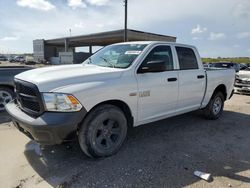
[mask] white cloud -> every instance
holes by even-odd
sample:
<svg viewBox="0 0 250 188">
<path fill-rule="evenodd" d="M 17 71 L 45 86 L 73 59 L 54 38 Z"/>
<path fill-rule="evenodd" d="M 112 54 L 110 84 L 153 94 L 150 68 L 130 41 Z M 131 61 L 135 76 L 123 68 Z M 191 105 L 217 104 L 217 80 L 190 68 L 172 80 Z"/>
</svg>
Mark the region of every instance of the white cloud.
<svg viewBox="0 0 250 188">
<path fill-rule="evenodd" d="M 73 9 L 80 8 L 85 8 L 88 6 L 81 0 L 68 0 L 68 6 L 72 7 Z"/>
<path fill-rule="evenodd" d="M 27 7 L 40 10 L 47 11 L 48 11 L 55 8 L 55 6 L 48 1 L 44 0 L 19 0 L 17 1 L 17 5 L 18 5 L 22 7 Z"/>
<path fill-rule="evenodd" d="M 198 24 L 196 27 L 191 30 L 191 34 L 198 34 L 203 33 L 207 31 L 207 29 L 208 28 L 204 27 L 203 28 Z"/>
<path fill-rule="evenodd" d="M 245 38 L 249 38 L 250 36 L 250 32 L 242 32 L 237 34 L 237 38 L 241 39 Z"/>
<path fill-rule="evenodd" d="M 87 0 L 87 2 L 93 5 L 100 6 L 106 5 L 110 0 Z"/>
<path fill-rule="evenodd" d="M 19 39 L 19 37 L 4 37 L 0 39 L 0 40 L 5 41 L 14 41 Z"/>
<path fill-rule="evenodd" d="M 199 37 L 192 37 L 192 40 L 201 40 L 203 38 Z"/>
<path fill-rule="evenodd" d="M 249 13 L 250 5 L 249 0 L 241 0 L 234 8 L 233 12 L 234 16 L 238 18 L 242 18 L 246 19 L 250 17 L 250 11 Z"/>
<path fill-rule="evenodd" d="M 101 23 L 95 25 L 99 28 L 103 28 L 105 25 Z"/>
<path fill-rule="evenodd" d="M 74 25 L 74 27 L 79 28 L 85 28 L 85 25 L 81 22 L 77 23 Z"/>
<path fill-rule="evenodd" d="M 226 38 L 226 37 L 225 33 L 217 33 L 211 32 L 210 35 L 209 40 L 218 40 Z"/>
</svg>

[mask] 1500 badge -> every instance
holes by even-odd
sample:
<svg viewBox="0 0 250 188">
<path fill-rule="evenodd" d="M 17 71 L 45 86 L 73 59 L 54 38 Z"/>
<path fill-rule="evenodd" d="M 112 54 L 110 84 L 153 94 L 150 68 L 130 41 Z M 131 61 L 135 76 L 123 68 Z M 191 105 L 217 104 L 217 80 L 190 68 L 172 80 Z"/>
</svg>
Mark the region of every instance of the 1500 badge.
<svg viewBox="0 0 250 188">
<path fill-rule="evenodd" d="M 150 95 L 150 90 L 146 90 L 148 91 L 143 91 L 139 92 L 139 97 L 149 97 Z"/>
</svg>

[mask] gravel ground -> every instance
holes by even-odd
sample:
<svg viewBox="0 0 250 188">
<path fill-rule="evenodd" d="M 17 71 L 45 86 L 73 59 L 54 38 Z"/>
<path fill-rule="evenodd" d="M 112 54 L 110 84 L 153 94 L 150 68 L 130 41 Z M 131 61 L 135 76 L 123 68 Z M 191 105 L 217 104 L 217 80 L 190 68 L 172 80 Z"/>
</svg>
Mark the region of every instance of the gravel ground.
<svg viewBox="0 0 250 188">
<path fill-rule="evenodd" d="M 70 187 L 154 187 L 158 188 L 163 187 L 250 187 L 250 96 L 238 95 L 234 95 L 230 101 L 226 102 L 224 115 L 218 120 L 214 121 L 205 120 L 196 112 L 183 115 L 149 124 L 132 129 L 129 131 L 127 140 L 121 150 L 114 156 L 108 158 L 95 160 L 87 158 L 81 151 L 77 143 L 68 144 L 57 146 L 51 146 L 41 147 L 13 128 L 6 113 L 1 113 L 0 116 L 0 187 L 15 187 L 19 188 L 24 187 L 62 187 L 60 188 Z M 210 182 L 205 181 L 198 178 L 193 175 L 195 170 L 211 173 L 213 178 Z"/>
<path fill-rule="evenodd" d="M 0 61 L 0 67 L 11 66 L 27 66 L 35 68 L 39 68 L 47 66 L 52 66 L 54 65 L 50 65 L 46 64 L 48 65 L 41 64 L 27 65 L 23 63 L 17 62 L 12 62 L 12 63 L 8 61 Z"/>
</svg>

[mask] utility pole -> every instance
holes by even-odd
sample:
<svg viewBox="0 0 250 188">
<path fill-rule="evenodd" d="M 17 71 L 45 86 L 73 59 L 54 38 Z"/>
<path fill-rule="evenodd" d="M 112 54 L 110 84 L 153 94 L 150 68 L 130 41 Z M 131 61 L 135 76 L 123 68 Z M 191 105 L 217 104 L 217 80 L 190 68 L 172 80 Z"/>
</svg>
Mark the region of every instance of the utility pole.
<svg viewBox="0 0 250 188">
<path fill-rule="evenodd" d="M 127 42 L 128 41 L 127 30 L 127 12 L 128 0 L 124 0 L 125 6 L 124 4 L 125 8 L 125 19 L 124 32 L 124 42 Z"/>
<path fill-rule="evenodd" d="M 70 35 L 71 37 L 71 27 L 69 30 Z"/>
</svg>

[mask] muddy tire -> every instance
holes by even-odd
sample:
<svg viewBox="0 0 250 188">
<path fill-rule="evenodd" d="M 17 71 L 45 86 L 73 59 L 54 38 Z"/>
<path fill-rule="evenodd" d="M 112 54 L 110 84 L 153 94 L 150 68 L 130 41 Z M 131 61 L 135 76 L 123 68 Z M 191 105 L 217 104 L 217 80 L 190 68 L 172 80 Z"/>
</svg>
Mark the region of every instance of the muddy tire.
<svg viewBox="0 0 250 188">
<path fill-rule="evenodd" d="M 204 110 L 203 109 L 205 118 L 212 120 L 218 119 L 221 115 L 223 111 L 225 98 L 224 99 L 224 95 L 220 92 L 218 92 L 213 95 L 205 109 Z"/>
<path fill-rule="evenodd" d="M 113 155 L 118 152 L 125 140 L 127 133 L 127 120 L 122 110 L 114 105 L 105 104 L 107 105 L 102 105 L 92 110 L 87 116 L 82 124 L 80 129 L 78 133 L 78 138 L 80 146 L 83 152 L 90 157 L 97 158 L 103 157 L 107 157 Z"/>
<path fill-rule="evenodd" d="M 9 102 L 13 100 L 15 95 L 14 94 L 13 90 L 9 89 L 11 88 L 4 87 L 0 87 L 0 112 L 5 110 L 5 105 Z"/>
</svg>

